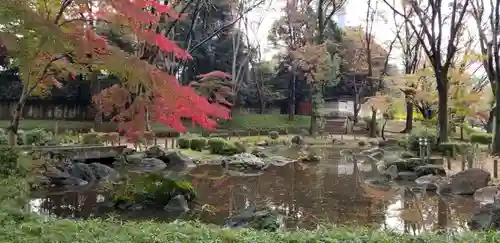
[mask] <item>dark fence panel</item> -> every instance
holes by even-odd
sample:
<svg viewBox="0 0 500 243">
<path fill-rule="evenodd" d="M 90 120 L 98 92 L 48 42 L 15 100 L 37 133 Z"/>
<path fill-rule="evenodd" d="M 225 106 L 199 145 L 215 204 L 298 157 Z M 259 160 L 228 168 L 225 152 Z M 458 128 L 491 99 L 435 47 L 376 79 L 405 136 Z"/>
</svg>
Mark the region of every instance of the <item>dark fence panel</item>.
<svg viewBox="0 0 500 243">
<path fill-rule="evenodd" d="M 25 106 L 23 112 L 23 119 L 36 120 L 50 120 L 54 119 L 61 120 L 90 121 L 94 120 L 94 108 L 89 104 L 74 102 L 76 103 L 59 103 L 49 102 L 38 100 L 40 101 L 28 101 Z M 16 104 L 16 102 L 0 101 L 0 120 L 7 120 L 11 118 Z"/>
</svg>

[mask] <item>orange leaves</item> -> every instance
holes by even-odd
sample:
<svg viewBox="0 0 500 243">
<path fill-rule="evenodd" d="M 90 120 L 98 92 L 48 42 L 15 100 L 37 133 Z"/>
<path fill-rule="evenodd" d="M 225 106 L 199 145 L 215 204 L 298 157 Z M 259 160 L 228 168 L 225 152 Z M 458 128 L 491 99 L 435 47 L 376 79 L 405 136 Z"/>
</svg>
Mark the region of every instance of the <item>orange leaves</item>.
<svg viewBox="0 0 500 243">
<path fill-rule="evenodd" d="M 296 65 L 306 74 L 308 82 L 327 81 L 332 71 L 332 66 L 331 59 L 325 44 L 319 45 L 306 44 L 306 45 L 300 48 L 296 51 L 292 51 L 292 56 Z"/>
<path fill-rule="evenodd" d="M 165 37 L 162 31 L 164 27 L 164 22 L 160 23 L 160 19 L 181 17 L 174 9 L 175 3 L 164 5 L 155 0 L 98 0 L 54 1 L 54 13 L 62 12 L 57 17 L 47 16 L 34 7 L 28 7 L 25 0 L 6 0 L 6 5 L 9 11 L 0 11 L 0 14 L 10 12 L 12 16 L 4 14 L 0 17 L 7 18 L 6 22 L 20 22 L 14 28 L 8 30 L 13 33 L 20 33 L 35 40 L 44 39 L 50 40 L 40 44 L 39 40 L 31 43 L 20 40 L 9 32 L 9 37 L 14 36 L 11 46 L 15 44 L 24 45 L 13 53 L 26 59 L 20 64 L 21 76 L 24 84 L 35 85 L 43 89 L 52 86 L 62 86 L 57 78 L 70 76 L 74 77 L 76 72 L 86 72 L 90 68 L 94 71 L 104 70 L 120 79 L 121 84 L 109 87 L 92 99 L 98 109 L 106 114 L 111 115 L 129 135 L 135 136 L 143 132 L 147 123 L 156 121 L 180 131 L 185 131 L 182 119 L 187 118 L 208 129 L 216 128 L 216 119 L 230 119 L 228 106 L 232 105 L 225 98 L 229 89 L 225 83 L 212 80 L 218 78 L 226 81 L 232 76 L 216 71 L 200 76 L 202 82 L 198 87 L 210 88 L 209 99 L 200 95 L 194 87 L 181 85 L 173 75 L 169 74 L 115 46 L 111 46 L 108 40 L 94 32 L 98 28 L 103 31 L 117 27 L 134 40 L 149 47 L 157 47 L 158 51 L 171 53 L 178 59 L 187 60 L 192 59 L 191 55 L 172 41 Z M 2 46 L 12 41 L 1 35 Z M 53 57 L 62 57 L 57 61 L 53 61 Z M 21 48 L 29 48 L 28 52 Z"/>
<path fill-rule="evenodd" d="M 192 56 L 185 50 L 181 48 L 167 38 L 161 34 L 154 33 L 153 31 L 147 30 L 145 31 L 141 31 L 137 33 L 140 38 L 145 41 L 151 44 L 157 45 L 159 49 L 166 52 L 172 52 L 175 56 L 177 58 L 183 60 L 192 60 Z"/>
<path fill-rule="evenodd" d="M 198 79 L 199 77 L 202 81 L 207 79 L 208 78 L 213 78 L 230 79 L 232 78 L 232 75 L 229 74 L 221 71 L 215 70 L 217 71 L 208 72 L 210 73 L 202 74 L 198 75 Z"/>
</svg>

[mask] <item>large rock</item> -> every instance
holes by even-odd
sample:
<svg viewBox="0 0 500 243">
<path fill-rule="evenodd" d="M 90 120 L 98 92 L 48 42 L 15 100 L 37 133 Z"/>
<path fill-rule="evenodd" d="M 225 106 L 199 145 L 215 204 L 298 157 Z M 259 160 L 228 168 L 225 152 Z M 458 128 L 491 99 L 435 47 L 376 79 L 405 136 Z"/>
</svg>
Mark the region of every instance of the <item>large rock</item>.
<svg viewBox="0 0 500 243">
<path fill-rule="evenodd" d="M 187 212 L 190 210 L 188 201 L 185 197 L 184 195 L 177 195 L 173 197 L 172 197 L 164 207 L 165 210 L 172 213 L 182 213 Z"/>
<path fill-rule="evenodd" d="M 404 172 L 399 172 L 397 175 L 396 180 L 409 181 L 415 181 L 418 177 L 416 173 L 414 172 L 406 171 L 402 171 Z"/>
<path fill-rule="evenodd" d="M 398 159 L 390 161 L 385 161 L 387 169 L 393 165 L 397 167 L 398 171 L 415 171 L 417 167 L 418 167 L 422 165 L 420 160 L 419 159 L 417 160 L 413 159 L 409 158 L 411 159 Z"/>
<path fill-rule="evenodd" d="M 119 179 L 119 173 L 114 169 L 110 167 L 100 163 L 93 163 L 89 164 L 89 166 L 92 170 L 97 180 L 108 180 L 113 181 Z"/>
<path fill-rule="evenodd" d="M 164 149 L 159 146 L 154 146 L 149 148 L 145 151 L 145 155 L 148 157 L 153 158 L 157 158 L 163 160 L 162 158 L 165 157 L 165 156 L 167 153 Z"/>
<path fill-rule="evenodd" d="M 490 179 L 490 173 L 478 168 L 472 168 L 465 171 L 460 172 L 450 177 L 450 183 L 452 193 L 458 195 L 473 195 L 475 191 L 479 189 L 487 186 Z"/>
<path fill-rule="evenodd" d="M 290 163 L 292 163 L 295 161 L 288 158 L 281 156 L 270 156 L 272 157 L 264 158 L 263 157 L 263 161 L 267 164 L 270 164 L 276 166 L 284 166 Z"/>
<path fill-rule="evenodd" d="M 481 207 L 476 211 L 471 219 L 467 223 L 469 228 L 473 230 L 489 230 L 493 229 L 497 230 L 500 229 L 500 203 L 491 203 L 485 205 Z"/>
<path fill-rule="evenodd" d="M 74 187 L 83 186 L 87 184 L 88 184 L 88 182 L 79 178 L 75 177 L 74 177 L 67 172 L 58 170 L 59 169 L 53 168 L 49 168 L 48 170 L 43 173 L 43 176 L 47 178 L 49 184 L 62 187 Z"/>
<path fill-rule="evenodd" d="M 167 166 L 162 160 L 155 158 L 143 158 L 140 162 L 139 164 L 140 170 L 147 172 L 156 171 L 162 170 L 166 168 Z"/>
<path fill-rule="evenodd" d="M 238 154 L 224 158 L 221 163 L 222 165 L 223 166 L 231 170 L 243 171 L 252 170 L 261 170 L 265 169 L 268 165 L 265 163 L 263 159 L 249 153 L 240 153 L 242 154 Z"/>
<path fill-rule="evenodd" d="M 500 196 L 500 192 L 498 186 L 488 186 L 479 189 L 474 192 L 473 196 L 475 201 L 477 201 L 483 203 L 490 203 L 499 202 Z"/>
<path fill-rule="evenodd" d="M 254 148 L 251 153 L 257 157 L 261 158 L 265 158 L 268 157 L 264 152 L 265 149 L 262 147 L 257 146 L 257 147 Z"/>
<path fill-rule="evenodd" d="M 284 227 L 284 217 L 277 212 L 269 208 L 259 209 L 253 207 L 245 210 L 239 214 L 229 219 L 227 223 L 226 222 L 226 227 L 236 228 L 245 227 L 253 228 L 259 230 L 264 230 L 275 231 L 279 229 Z"/>
<path fill-rule="evenodd" d="M 166 162 L 167 162 L 169 166 L 181 167 L 188 168 L 194 167 L 196 166 L 192 159 L 189 157 L 183 154 L 179 151 L 172 151 L 174 152 L 170 152 L 165 155 Z"/>
<path fill-rule="evenodd" d="M 443 167 L 442 165 L 427 164 L 427 165 L 420 166 L 416 168 L 415 172 L 417 173 L 418 177 L 429 175 L 446 176 L 446 171 Z"/>
<path fill-rule="evenodd" d="M 88 164 L 82 163 L 75 163 L 69 166 L 68 165 L 67 172 L 73 177 L 74 177 L 90 182 L 96 181 L 96 176 L 92 167 L 91 168 Z"/>
<path fill-rule="evenodd" d="M 442 179 L 441 177 L 434 175 L 431 174 L 427 175 L 421 176 L 415 180 L 415 183 L 418 185 L 423 186 L 426 190 L 430 191 L 434 191 L 437 190 L 437 186 Z"/>
<path fill-rule="evenodd" d="M 301 136 L 297 135 L 295 136 L 291 139 L 291 143 L 296 145 L 300 145 L 304 144 L 304 138 Z"/>
</svg>

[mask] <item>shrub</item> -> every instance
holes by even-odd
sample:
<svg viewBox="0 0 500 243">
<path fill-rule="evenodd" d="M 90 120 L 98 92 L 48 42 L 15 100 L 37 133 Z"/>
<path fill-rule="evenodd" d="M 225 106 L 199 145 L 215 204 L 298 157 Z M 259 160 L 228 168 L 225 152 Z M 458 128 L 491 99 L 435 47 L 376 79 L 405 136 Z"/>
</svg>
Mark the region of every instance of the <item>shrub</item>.
<svg viewBox="0 0 500 243">
<path fill-rule="evenodd" d="M 182 137 L 178 139 L 178 147 L 182 149 L 186 149 L 190 148 L 191 139 L 190 138 Z"/>
<path fill-rule="evenodd" d="M 23 170 L 22 169 L 19 165 L 18 161 L 19 155 L 18 151 L 12 148 L 0 148 L 0 160 L 2 164 L 1 163 L 0 170 L 0 174 L 1 176 L 22 175 Z"/>
<path fill-rule="evenodd" d="M 193 150 L 199 151 L 203 151 L 207 145 L 207 140 L 204 138 L 192 138 L 190 142 L 190 148 Z"/>
<path fill-rule="evenodd" d="M 493 137 L 494 136 L 490 133 L 472 133 L 470 136 L 470 142 L 473 143 L 488 145 L 492 143 Z"/>
<path fill-rule="evenodd" d="M 82 143 L 87 145 L 98 144 L 102 144 L 101 137 L 100 139 L 99 133 L 94 132 L 90 132 L 82 135 Z"/>
<path fill-rule="evenodd" d="M 208 144 L 209 148 L 211 154 L 224 155 L 232 155 L 240 153 L 247 151 L 246 150 L 243 144 L 239 143 L 240 142 L 231 143 L 221 138 L 212 138 L 208 140 Z"/>
<path fill-rule="evenodd" d="M 447 143 L 442 143 L 438 145 L 437 150 L 445 154 L 447 154 L 454 157 L 458 154 L 463 154 L 467 152 L 472 146 L 472 144 L 460 142 L 445 142 Z"/>
<path fill-rule="evenodd" d="M 208 146 L 211 154 L 222 154 L 225 146 L 226 146 L 226 142 L 224 139 L 217 137 L 213 137 L 208 140 Z"/>
<path fill-rule="evenodd" d="M 7 145 L 8 143 L 8 136 L 7 132 L 3 129 L 0 129 L 0 145 Z"/>
<path fill-rule="evenodd" d="M 269 136 L 271 139 L 275 139 L 279 138 L 279 133 L 276 131 L 271 131 L 270 133 L 269 131 Z"/>
<path fill-rule="evenodd" d="M 23 135 L 23 144 L 28 145 L 37 145 L 35 146 L 45 145 L 50 141 L 54 138 L 53 137 L 52 132 L 50 132 L 40 128 L 36 128 L 34 129 L 25 131 Z"/>
<path fill-rule="evenodd" d="M 408 149 L 415 151 L 419 151 L 419 139 L 422 138 L 426 138 L 429 140 L 427 140 L 431 147 L 431 150 L 436 150 L 437 146 L 437 135 L 434 130 L 424 129 L 415 129 L 409 134 L 408 139 L 408 144 L 407 142 Z"/>
<path fill-rule="evenodd" d="M 183 195 L 190 203 L 196 196 L 196 192 L 193 186 L 189 182 L 182 180 L 176 180 L 165 177 L 165 175 L 156 172 L 129 177 L 121 184 L 116 186 L 112 192 L 113 201 L 117 203 L 125 202 L 130 203 L 139 203 L 154 206 L 163 206 L 167 204 L 171 198 L 177 195 Z"/>
</svg>

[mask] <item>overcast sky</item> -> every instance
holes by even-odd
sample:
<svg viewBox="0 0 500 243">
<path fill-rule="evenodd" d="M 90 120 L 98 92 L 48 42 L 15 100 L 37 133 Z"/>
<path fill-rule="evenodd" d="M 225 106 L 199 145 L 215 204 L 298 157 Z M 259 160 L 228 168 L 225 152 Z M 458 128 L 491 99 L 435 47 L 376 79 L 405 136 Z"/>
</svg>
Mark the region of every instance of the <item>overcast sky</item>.
<svg viewBox="0 0 500 243">
<path fill-rule="evenodd" d="M 269 60 L 278 52 L 268 43 L 267 38 L 269 30 L 273 23 L 283 14 L 282 9 L 285 4 L 285 0 L 266 0 L 272 2 L 254 10 L 249 13 L 250 22 L 254 22 L 253 29 L 249 34 L 251 39 L 260 41 L 263 59 Z M 382 17 L 375 21 L 373 34 L 374 34 L 376 42 L 386 48 L 388 42 L 394 39 L 396 30 L 392 11 L 383 1 L 379 1 L 378 7 L 378 11 Z M 365 16 L 367 9 L 367 0 L 347 0 L 345 7 L 345 26 L 357 26 L 365 24 Z M 392 50 L 390 64 L 401 66 L 401 51 L 397 47 Z M 466 25 L 473 36 L 478 34 L 473 20 L 469 18 Z M 258 20 L 263 18 L 260 28 L 256 28 Z M 446 39 L 448 32 L 446 26 L 445 29 L 444 39 Z M 485 6 L 487 12 L 490 10 L 489 6 Z M 338 16 L 334 18 L 337 20 Z"/>
</svg>

